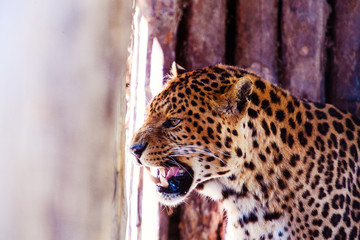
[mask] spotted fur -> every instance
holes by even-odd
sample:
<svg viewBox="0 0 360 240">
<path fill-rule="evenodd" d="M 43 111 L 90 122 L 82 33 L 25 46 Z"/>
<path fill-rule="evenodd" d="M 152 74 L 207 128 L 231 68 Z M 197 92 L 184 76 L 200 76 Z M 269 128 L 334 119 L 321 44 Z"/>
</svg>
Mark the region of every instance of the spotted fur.
<svg viewBox="0 0 360 240">
<path fill-rule="evenodd" d="M 193 181 L 189 191 L 195 190 L 214 200 L 222 202 L 228 216 L 227 239 L 360 239 L 360 166 L 359 161 L 360 139 L 360 121 L 356 117 L 329 104 L 315 103 L 292 96 L 287 92 L 253 74 L 231 66 L 217 65 L 176 76 L 168 82 L 163 91 L 152 100 L 147 109 L 147 118 L 143 126 L 134 136 L 133 144 L 146 142 L 147 146 L 139 158 L 139 163 L 148 166 L 161 167 L 171 155 L 178 165 L 185 164 L 193 170 Z M 159 194 L 160 201 L 168 205 L 175 205 L 184 201 L 188 193 L 183 196 L 175 196 Z M 180 119 L 179 125 L 170 127 L 165 124 L 170 119 Z"/>
</svg>

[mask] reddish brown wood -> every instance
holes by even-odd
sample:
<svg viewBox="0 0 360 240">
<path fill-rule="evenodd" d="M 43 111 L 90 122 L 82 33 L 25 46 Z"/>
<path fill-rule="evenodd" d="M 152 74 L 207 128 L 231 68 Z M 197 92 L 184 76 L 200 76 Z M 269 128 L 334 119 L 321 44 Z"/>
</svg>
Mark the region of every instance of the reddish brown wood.
<svg viewBox="0 0 360 240">
<path fill-rule="evenodd" d="M 159 240 L 168 240 L 169 238 L 169 216 L 167 213 L 167 211 L 162 210 L 163 206 L 159 206 L 160 211 L 159 212 Z"/>
<path fill-rule="evenodd" d="M 189 1 L 183 19 L 181 31 L 183 35 L 178 47 L 177 58 L 178 62 L 187 70 L 191 70 L 210 65 L 225 62 L 225 48 L 226 0 L 220 0 L 216 1 L 206 0 L 201 1 L 194 0 Z"/>
<path fill-rule="evenodd" d="M 215 202 L 205 198 L 201 197 L 195 192 L 186 202 L 187 204 L 182 208 L 181 215 L 180 229 L 181 239 L 192 240 L 204 239 L 211 240 L 223 239 L 225 232 L 225 224 L 223 211 L 221 206 Z"/>
<path fill-rule="evenodd" d="M 329 11 L 329 7 L 325 0 L 312 0 L 308 1 L 300 0 L 284 0 L 282 7 L 282 27 L 281 31 L 282 37 L 282 43 L 281 52 L 282 50 L 283 80 L 284 86 L 290 90 L 295 95 L 317 101 L 322 101 L 324 97 L 323 88 L 324 90 L 324 65 L 325 35 L 327 18 Z"/>
<path fill-rule="evenodd" d="M 235 62 L 238 66 L 247 68 L 259 74 L 266 79 L 274 83 L 278 82 L 277 73 L 278 32 L 277 29 L 278 5 L 279 0 L 256 0 L 252 1 L 244 0 L 237 0 L 237 7 L 236 20 L 237 26 L 236 41 Z"/>
<path fill-rule="evenodd" d="M 330 90 L 329 101 L 360 116 L 360 1 L 356 0 L 350 0 L 348 1 L 335 1 L 334 10 L 334 19 L 333 46 L 331 50 L 329 70 Z"/>
<path fill-rule="evenodd" d="M 156 38 L 159 42 L 163 51 L 164 57 L 164 64 L 163 69 L 164 75 L 168 74 L 171 68 L 171 64 L 175 59 L 175 50 L 177 35 L 177 30 L 181 15 L 181 6 L 179 6 L 179 1 L 173 0 L 139 0 L 138 5 L 140 8 L 141 13 L 145 16 L 149 25 L 149 39 L 153 39 Z"/>
</svg>

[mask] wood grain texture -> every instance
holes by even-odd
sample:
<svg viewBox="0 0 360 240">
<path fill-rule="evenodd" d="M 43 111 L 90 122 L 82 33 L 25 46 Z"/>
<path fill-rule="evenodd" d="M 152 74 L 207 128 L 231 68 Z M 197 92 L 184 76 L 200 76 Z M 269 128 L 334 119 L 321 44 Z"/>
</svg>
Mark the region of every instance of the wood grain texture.
<svg viewBox="0 0 360 240">
<path fill-rule="evenodd" d="M 279 0 L 257 0 L 253 1 L 241 0 L 237 0 L 236 25 L 237 23 L 236 36 L 235 65 L 246 68 L 261 75 L 264 78 L 273 83 L 278 83 L 277 71 L 278 37 L 278 10 Z"/>
<path fill-rule="evenodd" d="M 177 48 L 177 62 L 187 70 L 192 70 L 214 64 L 225 62 L 225 46 L 226 12 L 226 1 L 224 0 L 215 1 L 207 0 L 202 1 L 192 0 L 193 1 L 188 1 L 186 6 L 179 31 L 182 35 L 179 40 Z"/>
<path fill-rule="evenodd" d="M 224 213 L 222 209 L 221 205 L 215 202 L 204 198 L 195 193 L 193 193 L 191 197 L 186 201 L 188 203 L 181 209 L 181 221 L 179 227 L 180 229 L 181 239 L 187 239 L 192 240 L 203 239 L 212 240 L 223 239 L 225 235 L 226 221 L 224 221 Z"/>
<path fill-rule="evenodd" d="M 284 0 L 282 7 L 281 32 L 282 74 L 282 82 L 285 87 L 291 91 L 294 95 L 316 101 L 324 101 L 324 93 L 325 39 L 326 26 L 329 10 L 329 6 L 325 0 L 312 0 L 308 1 L 298 0 Z"/>
<path fill-rule="evenodd" d="M 108 32 L 109 30 L 107 58 L 109 73 L 109 81 L 113 84 L 110 88 L 107 97 L 110 106 L 107 106 L 107 112 L 112 118 L 117 119 L 116 124 L 116 156 L 114 180 L 113 207 L 113 212 L 111 238 L 113 240 L 124 240 L 125 238 L 127 223 L 127 202 L 125 188 L 125 181 L 126 161 L 125 157 L 127 149 L 126 148 L 126 108 L 127 104 L 126 95 L 126 82 L 130 81 L 126 66 L 128 57 L 128 48 L 130 44 L 130 39 L 131 29 L 130 25 L 132 12 L 131 5 L 128 1 L 110 1 L 109 10 Z M 115 110 L 116 102 L 111 99 L 118 96 L 118 110 Z"/>
<path fill-rule="evenodd" d="M 329 70 L 328 68 L 329 87 L 330 91 L 328 96 L 328 100 L 344 109 L 348 110 L 360 116 L 360 1 L 356 0 L 349 1 L 334 1 L 333 10 L 334 26 L 332 30 L 332 43 L 329 56 Z"/>
<path fill-rule="evenodd" d="M 171 64 L 175 59 L 175 51 L 177 39 L 177 35 L 178 25 L 180 21 L 182 11 L 181 8 L 181 0 L 139 0 L 137 2 L 141 12 L 147 20 L 149 28 L 149 32 L 148 36 L 150 40 L 156 38 L 159 42 L 163 51 L 164 61 L 163 71 L 164 75 L 168 74 L 171 68 Z"/>
</svg>

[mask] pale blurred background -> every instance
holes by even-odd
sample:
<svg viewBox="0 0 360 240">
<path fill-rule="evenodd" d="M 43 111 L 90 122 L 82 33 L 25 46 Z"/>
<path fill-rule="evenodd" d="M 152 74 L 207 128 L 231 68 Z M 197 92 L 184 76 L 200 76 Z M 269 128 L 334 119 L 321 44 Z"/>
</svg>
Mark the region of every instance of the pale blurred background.
<svg viewBox="0 0 360 240">
<path fill-rule="evenodd" d="M 125 233 L 120 224 L 124 219 L 123 206 L 118 205 L 123 195 L 121 187 L 115 189 L 115 182 L 119 185 L 123 176 L 121 160 L 124 155 L 124 149 L 119 147 L 124 145 L 125 93 L 126 62 L 130 37 L 132 9 L 132 0 L 0 0 L 0 239 L 34 239 L 38 240 L 61 239 L 67 240 L 114 239 L 122 239 Z"/>
</svg>

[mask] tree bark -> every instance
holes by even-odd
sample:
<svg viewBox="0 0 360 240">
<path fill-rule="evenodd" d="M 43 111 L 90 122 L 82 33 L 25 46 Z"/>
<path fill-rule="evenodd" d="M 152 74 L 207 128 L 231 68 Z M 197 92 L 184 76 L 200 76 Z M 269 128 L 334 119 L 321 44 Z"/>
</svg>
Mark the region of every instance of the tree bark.
<svg viewBox="0 0 360 240">
<path fill-rule="evenodd" d="M 237 66 L 243 67 L 260 75 L 264 78 L 273 83 L 278 83 L 277 70 L 278 36 L 278 6 L 279 0 L 258 0 L 252 1 L 242 0 L 238 0 L 237 5 L 236 19 L 237 26 L 236 39 L 235 62 Z"/>
<path fill-rule="evenodd" d="M 205 0 L 201 1 L 193 0 L 192 1 L 188 1 L 179 30 L 179 37 L 177 49 L 177 62 L 187 70 L 192 70 L 214 64 L 225 62 L 225 47 L 226 11 L 226 1 L 224 0 L 215 1 Z"/>
<path fill-rule="evenodd" d="M 164 61 L 163 62 L 163 76 L 167 75 L 170 71 L 172 63 L 175 59 L 175 53 L 177 38 L 177 32 L 182 12 L 180 2 L 180 0 L 138 0 L 138 6 L 140 7 L 140 11 L 144 16 L 147 20 L 149 28 L 149 40 L 157 39 L 160 45 L 163 52 Z"/>
<path fill-rule="evenodd" d="M 186 201 L 188 203 L 182 207 L 181 216 L 181 221 L 179 226 L 181 235 L 181 239 L 187 240 L 196 239 L 212 240 L 223 239 L 225 234 L 226 222 L 224 218 L 223 210 L 221 205 L 215 202 L 208 199 L 205 199 L 197 194 L 198 193 L 193 193 L 191 197 Z"/>
<path fill-rule="evenodd" d="M 329 7 L 325 0 L 313 0 L 309 1 L 297 0 L 284 0 L 282 7 L 282 20 L 281 18 L 282 27 L 281 31 L 282 36 L 281 40 L 282 64 L 282 82 L 285 87 L 291 91 L 294 95 L 316 101 L 324 101 L 324 71 L 325 61 L 324 57 L 326 24 L 329 11 Z"/>
<path fill-rule="evenodd" d="M 345 110 L 348 110 L 360 116 L 360 2 L 357 0 L 353 0 L 349 1 L 334 1 L 334 26 L 332 35 L 333 39 L 333 46 L 331 47 L 329 59 L 329 82 L 330 94 L 328 98 L 330 102 L 335 104 Z"/>
</svg>

